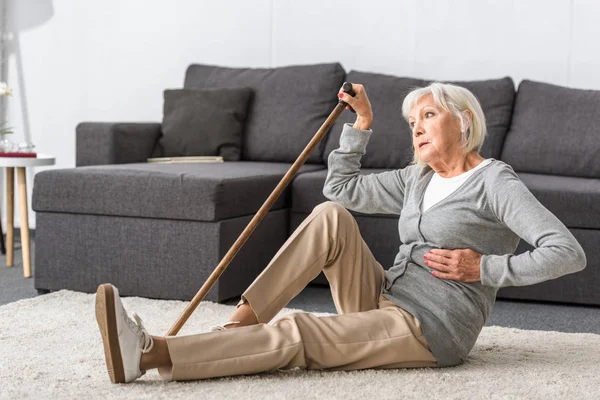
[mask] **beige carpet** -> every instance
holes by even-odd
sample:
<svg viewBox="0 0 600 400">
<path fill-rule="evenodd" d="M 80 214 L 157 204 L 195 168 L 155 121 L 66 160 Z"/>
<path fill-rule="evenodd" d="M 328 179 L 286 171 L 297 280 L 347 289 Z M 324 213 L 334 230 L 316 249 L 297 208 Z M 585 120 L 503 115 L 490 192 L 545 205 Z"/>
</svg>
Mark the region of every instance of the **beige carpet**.
<svg viewBox="0 0 600 400">
<path fill-rule="evenodd" d="M 20 301 L 0 307 L 0 398 L 72 398 L 261 399 L 351 399 L 355 398 L 388 399 L 412 398 L 467 399 L 600 399 L 600 335 L 529 331 L 496 327 L 485 328 L 467 363 L 458 367 L 442 369 L 384 370 L 370 370 L 346 372 L 310 371 L 295 370 L 268 374 L 214 379 L 182 383 L 161 381 L 157 373 L 150 372 L 133 384 L 115 386 L 109 382 L 105 369 L 102 347 L 94 316 L 94 296 L 65 290 L 47 295 Z M 151 334 L 164 334 L 185 307 L 185 302 L 151 300 L 140 298 L 125 298 L 124 303 L 129 311 L 138 311 Z M 211 326 L 225 322 L 233 307 L 203 301 L 180 334 L 208 331 Z M 285 309 L 277 317 L 297 310 Z"/>
</svg>

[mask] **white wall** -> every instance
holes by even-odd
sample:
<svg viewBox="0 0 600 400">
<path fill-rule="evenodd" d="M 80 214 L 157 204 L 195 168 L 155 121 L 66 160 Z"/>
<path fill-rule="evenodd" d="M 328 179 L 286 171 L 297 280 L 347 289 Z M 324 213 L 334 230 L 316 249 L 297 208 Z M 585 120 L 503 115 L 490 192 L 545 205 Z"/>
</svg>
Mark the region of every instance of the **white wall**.
<svg viewBox="0 0 600 400">
<path fill-rule="evenodd" d="M 9 47 L 9 82 L 16 94 L 9 102 L 9 121 L 17 128 L 16 139 L 21 142 L 29 135 L 39 152 L 54 154 L 58 160 L 54 168 L 73 167 L 75 162 L 75 125 L 82 121 L 160 121 L 162 114 L 162 90 L 182 86 L 185 69 L 191 62 L 234 66 L 263 67 L 338 61 L 348 70 L 354 69 L 406 76 L 441 79 L 481 79 L 511 76 L 517 83 L 524 78 L 579 88 L 600 89 L 600 52 L 595 51 L 600 38 L 600 3 L 592 0 L 532 0 L 526 1 L 438 0 L 372 1 L 358 0 L 177 0 L 169 1 L 147 0 L 8 0 L 10 27 L 15 33 Z M 28 172 L 30 192 L 34 173 L 44 168 Z M 33 228 L 35 216 L 31 212 L 30 223 Z"/>
</svg>

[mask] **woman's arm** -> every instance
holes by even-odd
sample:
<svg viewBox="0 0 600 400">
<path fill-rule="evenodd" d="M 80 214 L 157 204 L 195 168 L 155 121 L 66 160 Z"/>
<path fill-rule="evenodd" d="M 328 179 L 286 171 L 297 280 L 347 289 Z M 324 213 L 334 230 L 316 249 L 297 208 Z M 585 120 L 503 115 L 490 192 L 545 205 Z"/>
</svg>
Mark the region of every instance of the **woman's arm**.
<svg viewBox="0 0 600 400">
<path fill-rule="evenodd" d="M 587 261 L 582 247 L 564 224 L 538 201 L 510 167 L 504 169 L 486 188 L 490 205 L 497 218 L 520 237 L 536 248 L 519 255 L 483 255 L 481 259 L 481 281 L 484 285 L 496 287 L 531 285 L 579 271 L 585 268 Z"/>
<path fill-rule="evenodd" d="M 360 160 L 365 153 L 371 130 L 357 130 L 349 124 L 345 124 L 341 135 L 339 148 L 330 153 L 328 160 L 328 173 L 322 193 L 329 199 L 339 203 L 345 207 L 352 210 L 365 213 L 400 214 L 404 200 L 404 191 L 405 185 L 404 170 L 387 171 L 382 173 L 365 175 L 360 175 Z"/>
<path fill-rule="evenodd" d="M 373 118 L 371 105 L 363 85 L 357 84 L 352 84 L 352 88 L 355 93 L 354 97 L 346 94 L 341 87 L 338 97 L 352 107 L 358 115 L 353 127 L 348 124 L 344 124 L 339 148 L 330 153 L 328 160 L 328 173 L 323 190 L 324 196 L 352 210 L 365 213 L 400 214 L 403 205 L 405 181 L 403 177 L 403 170 L 366 175 L 360 175 L 360 160 L 365 153 L 367 144 L 372 132 L 370 128 Z"/>
</svg>

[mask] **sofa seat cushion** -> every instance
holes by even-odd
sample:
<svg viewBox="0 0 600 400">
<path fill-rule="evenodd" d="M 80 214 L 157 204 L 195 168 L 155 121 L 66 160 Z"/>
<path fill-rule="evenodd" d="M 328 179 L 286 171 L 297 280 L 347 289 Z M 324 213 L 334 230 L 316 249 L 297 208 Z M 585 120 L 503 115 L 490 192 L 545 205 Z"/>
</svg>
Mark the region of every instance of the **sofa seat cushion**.
<svg viewBox="0 0 600 400">
<path fill-rule="evenodd" d="M 600 118 L 600 91 L 568 88 L 534 81 L 524 80 L 519 84 L 511 126 L 502 152 L 501 159 L 512 166 L 515 171 L 556 175 L 596 178 L 600 176 L 600 162 L 598 162 L 598 154 L 600 150 L 600 140 L 598 140 L 598 122 Z"/>
<path fill-rule="evenodd" d="M 600 179 L 570 177 L 517 172 L 518 176 L 540 202 L 562 221 L 569 228 L 579 228 L 600 229 Z"/>
<path fill-rule="evenodd" d="M 412 137 L 410 129 L 402 115 L 401 108 L 405 97 L 412 89 L 429 85 L 432 81 L 419 79 L 356 71 L 350 71 L 346 77 L 347 81 L 364 85 L 373 108 L 374 118 L 372 126 L 373 132 L 365 155 L 360 162 L 364 168 L 401 168 L 409 164 L 413 157 Z M 485 158 L 499 158 L 504 140 L 510 124 L 515 94 L 514 82 L 508 78 L 477 81 L 447 81 L 468 89 L 478 98 L 486 118 L 488 132 L 480 153 Z M 337 120 L 329 134 L 323 155 L 325 164 L 330 153 L 339 147 L 339 141 L 344 123 L 353 122 L 356 117 L 353 113 L 343 113 Z"/>
<path fill-rule="evenodd" d="M 226 162 L 222 163 L 181 163 L 167 164 L 145 163 L 82 167 L 42 171 L 35 176 L 32 204 L 35 211 L 173 219 L 180 220 L 217 221 L 256 213 L 292 165 L 283 163 L 243 162 Z M 271 209 L 275 210 L 289 207 L 288 186 Z M 325 167 L 316 165 L 304 165 L 299 172 L 312 171 Z"/>
<path fill-rule="evenodd" d="M 299 213 L 311 213 L 314 207 L 323 202 L 328 201 L 322 192 L 327 174 L 327 170 L 321 170 L 304 173 L 296 177 L 292 183 L 292 200 L 291 211 Z M 378 173 L 386 171 L 388 169 L 362 168 L 360 173 L 365 175 L 373 173 Z M 351 212 L 356 215 L 367 215 L 362 213 Z M 368 214 L 375 215 L 381 216 L 381 214 Z M 386 216 L 391 217 L 391 215 Z"/>
<path fill-rule="evenodd" d="M 569 228 L 579 228 L 600 229 L 600 179 L 579 178 L 526 173 L 518 173 L 519 177 L 539 201 L 555 215 Z M 320 170 L 299 175 L 293 182 L 292 201 L 291 211 L 299 213 L 309 214 L 315 206 L 327 200 L 322 193 L 323 186 L 327 175 L 327 170 Z M 362 168 L 361 174 L 378 173 L 386 170 Z M 361 215 L 361 213 L 352 212 L 357 215 Z"/>
</svg>

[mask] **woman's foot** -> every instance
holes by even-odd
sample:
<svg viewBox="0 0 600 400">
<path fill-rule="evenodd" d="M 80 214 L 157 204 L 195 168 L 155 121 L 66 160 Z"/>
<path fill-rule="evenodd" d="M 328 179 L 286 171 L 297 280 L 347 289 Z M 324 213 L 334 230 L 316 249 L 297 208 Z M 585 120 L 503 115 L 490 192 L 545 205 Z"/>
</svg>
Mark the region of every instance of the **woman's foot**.
<svg viewBox="0 0 600 400">
<path fill-rule="evenodd" d="M 222 331 L 236 326 L 232 326 L 236 324 L 238 328 L 239 327 L 240 321 L 231 321 L 224 324 L 225 325 L 213 326 L 210 330 L 211 332 Z"/>
<path fill-rule="evenodd" d="M 255 325 L 259 323 L 257 318 L 249 303 L 245 299 L 243 304 L 237 305 L 236 309 L 230 318 L 228 324 L 225 324 L 225 328 L 234 328 L 246 326 L 251 325 Z M 227 326 L 229 324 L 232 325 Z"/>
<path fill-rule="evenodd" d="M 235 310 L 228 322 L 223 325 L 211 327 L 211 332 L 218 331 L 222 331 L 228 329 L 241 327 L 250 325 L 254 325 L 258 324 L 258 320 L 254 312 L 246 300 L 244 300 L 244 303 L 237 306 L 236 311 Z"/>
<path fill-rule="evenodd" d="M 101 333 L 105 354 L 106 365 L 110 380 L 114 383 L 124 383 L 133 381 L 143 375 L 146 371 L 140 369 L 140 361 L 143 353 L 149 353 L 154 345 L 154 340 L 147 332 L 137 314 L 133 314 L 135 321 L 130 318 L 123 307 L 119 296 L 118 289 L 110 284 L 103 284 L 98 287 L 96 295 L 96 318 Z"/>
</svg>

